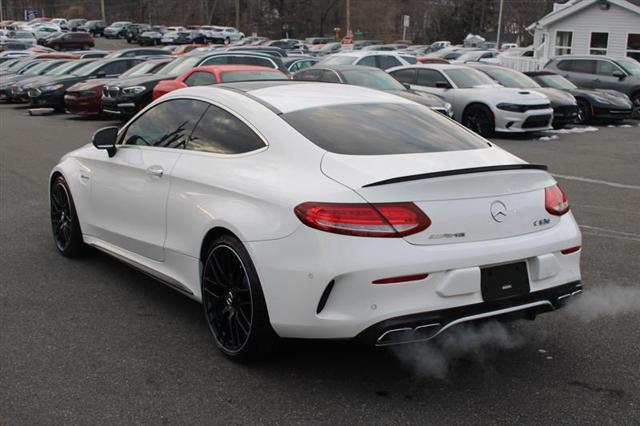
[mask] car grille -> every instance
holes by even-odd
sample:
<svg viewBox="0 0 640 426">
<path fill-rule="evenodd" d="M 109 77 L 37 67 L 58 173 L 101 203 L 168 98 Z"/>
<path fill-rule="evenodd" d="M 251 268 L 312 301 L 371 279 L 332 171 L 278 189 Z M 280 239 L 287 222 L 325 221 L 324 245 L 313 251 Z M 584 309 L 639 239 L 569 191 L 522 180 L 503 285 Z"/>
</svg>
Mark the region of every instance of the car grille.
<svg viewBox="0 0 640 426">
<path fill-rule="evenodd" d="M 562 107 L 558 107 L 554 108 L 554 118 L 573 118 L 577 117 L 578 111 L 578 110 L 577 106 L 560 106 Z"/>
<path fill-rule="evenodd" d="M 552 116 L 548 114 L 540 115 L 532 116 L 528 117 L 522 125 L 522 128 L 525 129 L 530 128 L 547 127 Z"/>
<path fill-rule="evenodd" d="M 115 98 L 119 95 L 120 89 L 119 87 L 105 87 L 103 90 L 103 96 L 107 98 Z"/>
<path fill-rule="evenodd" d="M 41 91 L 38 89 L 34 88 L 30 88 L 28 91 L 28 96 L 31 97 L 37 97 L 41 95 Z"/>
<path fill-rule="evenodd" d="M 536 110 L 546 109 L 550 108 L 550 105 L 548 104 L 538 104 L 536 105 L 526 105 L 526 107 L 525 111 Z"/>
</svg>

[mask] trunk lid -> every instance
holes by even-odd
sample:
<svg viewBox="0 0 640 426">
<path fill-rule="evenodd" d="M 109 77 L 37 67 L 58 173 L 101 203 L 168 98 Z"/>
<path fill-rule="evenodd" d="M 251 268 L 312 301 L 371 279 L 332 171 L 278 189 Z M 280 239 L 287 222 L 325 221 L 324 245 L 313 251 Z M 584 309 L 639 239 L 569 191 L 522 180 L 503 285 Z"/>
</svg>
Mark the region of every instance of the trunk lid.
<svg viewBox="0 0 640 426">
<path fill-rule="evenodd" d="M 428 215 L 432 222 L 429 228 L 419 233 L 404 237 L 408 243 L 420 245 L 430 245 L 480 241 L 511 237 L 548 229 L 559 221 L 558 217 L 550 215 L 546 210 L 544 188 L 556 184 L 553 179 L 545 170 L 537 169 L 497 147 L 483 149 L 420 154 L 373 156 L 354 156 L 326 153 L 322 160 L 321 169 L 325 175 L 349 187 L 370 203 L 412 202 Z"/>
</svg>

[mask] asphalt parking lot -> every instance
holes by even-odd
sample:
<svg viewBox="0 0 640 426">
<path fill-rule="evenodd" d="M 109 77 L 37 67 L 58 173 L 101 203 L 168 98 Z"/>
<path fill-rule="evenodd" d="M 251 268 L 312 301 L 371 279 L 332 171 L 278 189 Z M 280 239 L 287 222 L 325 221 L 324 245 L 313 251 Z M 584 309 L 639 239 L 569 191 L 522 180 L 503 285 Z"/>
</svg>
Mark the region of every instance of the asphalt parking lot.
<svg viewBox="0 0 640 426">
<path fill-rule="evenodd" d="M 237 365 L 224 358 L 215 348 L 198 304 L 95 250 L 80 260 L 68 260 L 57 253 L 51 237 L 47 200 L 47 176 L 61 155 L 90 141 L 92 131 L 113 122 L 60 115 L 29 117 L 26 109 L 0 104 L 0 330 L 0 424 L 75 423 L 318 423 L 337 424 L 370 423 L 507 423 L 636 424 L 640 422 L 640 261 L 640 127 L 636 121 L 617 127 L 598 126 L 591 132 L 541 135 L 517 139 L 497 138 L 494 142 L 532 163 L 547 164 L 569 195 L 573 211 L 583 231 L 582 271 L 586 294 L 579 308 L 539 317 L 535 322 L 519 322 L 507 326 L 489 325 L 460 334 L 464 341 L 447 340 L 438 346 L 419 346 L 388 352 L 347 343 L 287 342 L 276 359 L 249 366 Z"/>
</svg>

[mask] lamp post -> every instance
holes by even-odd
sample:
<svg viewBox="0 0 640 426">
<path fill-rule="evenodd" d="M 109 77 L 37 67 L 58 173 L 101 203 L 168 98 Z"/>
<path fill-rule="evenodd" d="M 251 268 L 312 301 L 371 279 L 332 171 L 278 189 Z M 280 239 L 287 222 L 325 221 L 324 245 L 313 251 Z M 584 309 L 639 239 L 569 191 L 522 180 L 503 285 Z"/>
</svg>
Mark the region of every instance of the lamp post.
<svg viewBox="0 0 640 426">
<path fill-rule="evenodd" d="M 500 49 L 501 34 L 502 20 L 503 8 L 503 4 L 504 0 L 500 0 L 499 7 L 499 11 L 498 24 L 496 38 L 496 49 Z"/>
</svg>

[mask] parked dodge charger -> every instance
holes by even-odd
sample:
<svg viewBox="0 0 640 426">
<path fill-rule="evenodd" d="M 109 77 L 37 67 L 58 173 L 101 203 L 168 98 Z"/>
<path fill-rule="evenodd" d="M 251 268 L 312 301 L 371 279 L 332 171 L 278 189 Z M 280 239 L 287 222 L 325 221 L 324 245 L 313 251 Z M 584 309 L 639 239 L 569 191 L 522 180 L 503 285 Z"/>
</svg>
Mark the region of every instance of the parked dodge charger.
<svg viewBox="0 0 640 426">
<path fill-rule="evenodd" d="M 555 310 L 582 291 L 579 265 L 581 236 L 565 195 L 544 166 L 528 164 L 427 107 L 392 94 L 357 86 L 292 81 L 260 81 L 178 89 L 153 102 L 120 129 L 111 126 L 95 132 L 92 143 L 66 154 L 51 172 L 49 183 L 51 224 L 56 248 L 65 256 L 81 255 L 87 244 L 114 256 L 203 304 L 203 315 L 220 350 L 235 360 L 260 358 L 273 349 L 279 338 L 359 339 L 381 346 L 431 339 L 459 323 L 491 317 L 528 317 Z"/>
<path fill-rule="evenodd" d="M 410 66 L 397 67 L 387 70 L 391 75 L 414 90 L 427 92 L 441 97 L 452 104 L 455 119 L 482 136 L 491 136 L 495 131 L 519 133 L 546 130 L 551 128 L 553 113 L 549 100 L 545 95 L 530 90 L 505 88 L 481 72 L 466 66 L 437 64 L 422 64 Z"/>
</svg>

